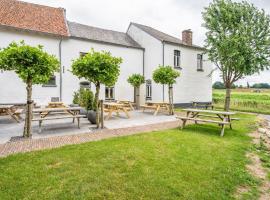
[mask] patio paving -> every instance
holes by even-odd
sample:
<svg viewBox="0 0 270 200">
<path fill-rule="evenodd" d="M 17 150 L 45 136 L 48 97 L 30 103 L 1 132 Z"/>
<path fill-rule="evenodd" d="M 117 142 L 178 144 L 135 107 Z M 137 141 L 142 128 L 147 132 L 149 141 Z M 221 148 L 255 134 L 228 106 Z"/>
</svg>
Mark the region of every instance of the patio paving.
<svg viewBox="0 0 270 200">
<path fill-rule="evenodd" d="M 176 117 L 162 114 L 154 117 L 151 113 L 131 112 L 132 118 L 128 119 L 121 118 L 116 121 L 116 117 L 115 117 L 105 122 L 108 128 L 98 130 L 89 128 L 90 127 L 89 122 L 85 123 L 83 130 L 87 130 L 87 132 L 83 133 L 74 130 L 74 132 L 69 130 L 67 126 L 65 131 L 59 128 L 53 132 L 51 125 L 44 129 L 44 133 L 40 135 L 35 131 L 34 131 L 32 139 L 27 139 L 17 140 L 10 142 L 6 142 L 0 145 L 0 157 L 4 157 L 13 154 L 33 151 L 56 148 L 67 145 L 76 144 L 116 137 L 124 136 L 166 129 L 175 128 L 179 126 L 179 121 L 174 118 Z M 2 128 L 3 123 L 4 119 L 0 118 L 1 123 L 0 124 L 0 137 L 5 135 L 6 139 L 11 136 L 6 132 L 7 130 L 14 130 L 10 127 L 20 127 L 22 131 L 23 123 L 19 125 L 15 123 L 9 123 L 5 126 L 5 132 Z M 14 132 L 12 135 L 17 136 L 22 134 Z M 36 130 L 35 125 L 35 124 L 33 129 Z M 75 126 L 72 123 L 71 126 Z"/>
<path fill-rule="evenodd" d="M 93 133 L 95 130 L 95 125 L 90 124 L 86 118 L 81 118 L 81 125 L 79 130 L 76 123 L 72 123 L 72 119 L 64 119 L 53 121 L 44 121 L 42 125 L 42 132 L 38 134 L 38 122 L 32 122 L 32 130 L 33 134 L 32 139 L 48 138 L 51 137 L 60 136 L 73 135 L 85 133 Z M 131 118 L 127 119 L 124 114 L 120 114 L 120 117 L 113 115 L 113 117 L 105 121 L 105 129 L 117 129 L 156 124 L 167 122 L 171 122 L 176 120 L 174 116 L 169 116 L 163 113 L 161 113 L 154 117 L 152 112 L 132 111 L 130 114 Z M 17 123 L 8 116 L 0 116 L 0 144 L 8 142 L 13 138 L 22 136 L 24 124 L 24 121 Z"/>
</svg>

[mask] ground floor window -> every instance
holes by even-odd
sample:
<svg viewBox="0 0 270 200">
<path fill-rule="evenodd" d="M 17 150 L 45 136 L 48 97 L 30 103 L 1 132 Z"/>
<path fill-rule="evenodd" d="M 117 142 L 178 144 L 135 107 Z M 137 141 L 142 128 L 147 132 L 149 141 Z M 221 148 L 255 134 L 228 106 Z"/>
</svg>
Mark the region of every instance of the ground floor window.
<svg viewBox="0 0 270 200">
<path fill-rule="evenodd" d="M 80 88 L 82 88 L 91 89 L 91 83 L 87 81 L 83 81 L 81 82 L 80 83 Z"/>
<path fill-rule="evenodd" d="M 48 82 L 49 83 L 44 84 L 43 87 L 56 87 L 56 76 L 52 76 Z"/>
<path fill-rule="evenodd" d="M 106 85 L 105 90 L 105 100 L 114 100 L 115 98 L 115 87 L 107 87 Z"/>
<path fill-rule="evenodd" d="M 146 100 L 151 100 L 152 98 L 152 84 L 151 80 L 146 80 Z"/>
</svg>

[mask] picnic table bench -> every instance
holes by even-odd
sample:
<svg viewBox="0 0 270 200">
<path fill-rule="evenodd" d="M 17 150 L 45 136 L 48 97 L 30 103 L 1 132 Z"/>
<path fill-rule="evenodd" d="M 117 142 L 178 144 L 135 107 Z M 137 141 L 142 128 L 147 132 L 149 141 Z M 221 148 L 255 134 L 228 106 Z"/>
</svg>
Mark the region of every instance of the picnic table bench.
<svg viewBox="0 0 270 200">
<path fill-rule="evenodd" d="M 187 121 L 194 121 L 196 125 L 199 122 L 213 123 L 217 124 L 221 126 L 221 131 L 220 135 L 223 136 L 224 136 L 225 125 L 229 125 L 232 130 L 232 120 L 238 120 L 238 118 L 231 118 L 232 115 L 237 114 L 234 112 L 230 112 L 218 111 L 210 110 L 190 109 L 184 109 L 182 110 L 187 112 L 186 118 L 185 116 L 177 116 L 176 118 L 181 120 L 182 121 L 182 125 L 181 128 L 184 128 L 186 124 Z M 207 117 L 209 119 L 202 118 L 198 118 L 199 116 L 203 117 Z M 216 118 L 220 120 L 213 120 L 210 118 Z M 190 115 L 191 113 L 191 117 Z"/>
<path fill-rule="evenodd" d="M 105 118 L 105 120 L 107 120 L 111 118 L 114 111 L 115 113 L 116 111 L 117 116 L 121 116 L 120 115 L 119 113 L 122 112 L 127 116 L 125 117 L 130 118 L 130 116 L 128 112 L 129 110 L 130 112 L 130 108 L 125 107 L 125 105 L 123 104 L 111 102 L 105 102 L 104 105 L 104 112 L 107 112 L 108 114 Z"/>
<path fill-rule="evenodd" d="M 19 108 L 15 108 L 14 105 L 0 105 L 0 115 L 8 115 L 17 122 L 19 123 L 22 118 L 21 119 L 21 115 L 23 111 L 23 109 Z"/>
<path fill-rule="evenodd" d="M 82 115 L 79 114 L 81 107 L 60 107 L 58 108 L 45 108 L 35 109 L 34 108 L 33 113 L 39 114 L 39 117 L 36 117 L 31 120 L 34 121 L 38 121 L 39 123 L 39 133 L 41 133 L 42 129 L 41 130 L 42 123 L 43 121 L 50 120 L 69 119 L 69 118 L 73 119 L 73 124 L 77 118 L 78 128 L 80 128 L 80 118 L 82 118 L 86 116 Z M 57 114 L 59 115 L 53 115 L 53 114 Z"/>
<path fill-rule="evenodd" d="M 154 110 L 154 115 L 156 116 L 160 110 L 161 109 L 166 109 L 164 110 L 169 111 L 169 103 L 163 102 L 148 102 L 144 105 L 139 106 L 143 109 L 143 112 L 148 109 L 153 110 Z"/>
</svg>

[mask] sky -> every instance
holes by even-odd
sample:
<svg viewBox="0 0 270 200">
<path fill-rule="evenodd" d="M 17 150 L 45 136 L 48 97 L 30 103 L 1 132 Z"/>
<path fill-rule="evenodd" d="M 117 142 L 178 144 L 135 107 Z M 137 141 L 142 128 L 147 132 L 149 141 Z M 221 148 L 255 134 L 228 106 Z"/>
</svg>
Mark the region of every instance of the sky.
<svg viewBox="0 0 270 200">
<path fill-rule="evenodd" d="M 206 30 L 202 27 L 203 20 L 201 14 L 205 7 L 207 7 L 211 0 L 22 0 L 29 2 L 56 7 L 61 7 L 66 9 L 67 20 L 98 27 L 124 32 L 126 31 L 130 22 L 135 22 L 150 26 L 164 32 L 176 37 L 181 37 L 182 30 L 187 29 L 191 29 L 193 32 L 193 39 L 194 43 L 203 46 L 205 38 L 205 34 Z M 246 85 L 247 83 L 252 84 L 258 82 L 266 82 L 270 83 L 270 71 L 267 71 L 255 76 L 247 77 L 236 84 Z M 256 7 L 264 9 L 270 15 L 270 0 L 247 0 L 248 2 L 253 3 Z M 218 70 L 213 74 L 213 82 L 220 79 Z"/>
</svg>

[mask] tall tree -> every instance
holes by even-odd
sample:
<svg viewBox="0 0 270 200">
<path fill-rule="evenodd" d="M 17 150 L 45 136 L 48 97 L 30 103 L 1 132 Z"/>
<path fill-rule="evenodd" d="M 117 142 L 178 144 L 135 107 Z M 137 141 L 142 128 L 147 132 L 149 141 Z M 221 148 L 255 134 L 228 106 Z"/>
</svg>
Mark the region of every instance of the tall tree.
<svg viewBox="0 0 270 200">
<path fill-rule="evenodd" d="M 100 88 L 101 84 L 105 84 L 107 86 L 113 86 L 116 82 L 120 73 L 120 65 L 122 62 L 122 58 L 113 57 L 110 52 L 104 52 L 106 51 L 98 52 L 94 51 L 92 48 L 91 51 L 84 55 L 73 61 L 72 66 L 72 73 L 79 78 L 84 78 L 89 81 L 95 84 L 96 89 L 95 96 L 95 100 L 96 116 L 96 120 L 97 128 L 101 127 L 100 126 L 100 116 L 99 109 L 100 111 L 99 98 Z"/>
<path fill-rule="evenodd" d="M 42 46 L 33 47 L 25 44 L 23 40 L 19 43 L 12 42 L 9 46 L 5 48 L 0 51 L 0 69 L 6 70 L 13 71 L 21 78 L 26 85 L 27 95 L 27 101 L 25 123 L 23 137 L 31 137 L 32 133 L 31 127 L 32 115 L 32 107 L 33 103 L 32 96 L 32 86 L 35 84 L 44 84 L 48 82 L 55 72 L 59 70 L 59 62 L 55 56 L 49 54 L 44 51 Z"/>
<path fill-rule="evenodd" d="M 138 110 L 140 106 L 140 86 L 145 83 L 145 79 L 143 75 L 139 74 L 132 74 L 132 75 L 128 77 L 127 81 L 134 87 L 135 91 L 135 96 L 136 106 Z"/>
<path fill-rule="evenodd" d="M 176 78 L 180 76 L 180 73 L 177 71 L 172 68 L 174 67 L 168 66 L 159 66 L 153 73 L 153 80 L 157 83 L 159 83 L 165 85 L 165 84 L 168 85 L 169 104 L 169 112 L 172 116 L 174 114 L 173 97 L 173 84 L 176 83 Z"/>
<path fill-rule="evenodd" d="M 230 107 L 231 88 L 234 83 L 243 77 L 257 73 L 268 68 L 269 64 L 270 50 L 270 21 L 269 17 L 264 10 L 260 10 L 253 5 L 246 2 L 233 2 L 230 0 L 214 0 L 205 10 L 203 13 L 204 24 L 203 25 L 207 30 L 206 36 L 207 36 L 205 47 L 210 60 L 215 63 L 217 67 L 221 72 L 221 76 L 224 82 L 226 89 L 226 96 L 224 108 L 227 112 Z"/>
</svg>

